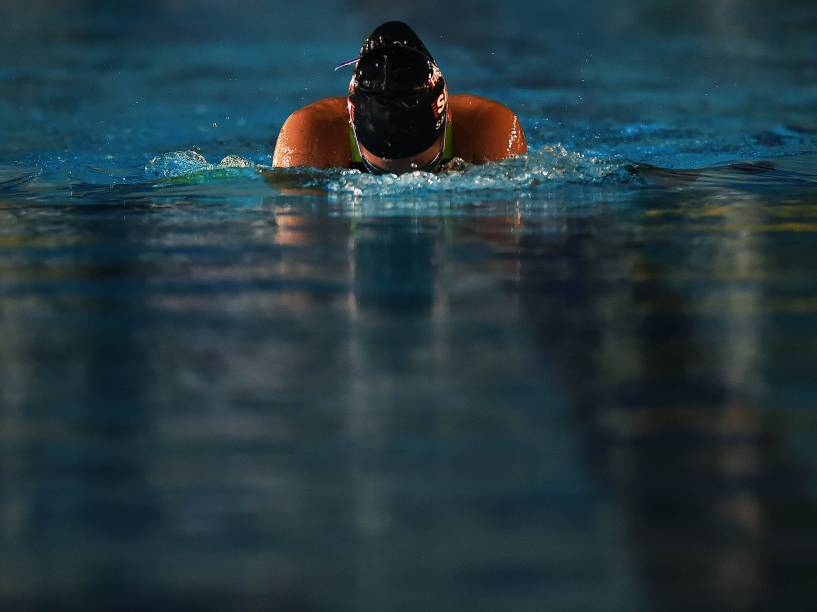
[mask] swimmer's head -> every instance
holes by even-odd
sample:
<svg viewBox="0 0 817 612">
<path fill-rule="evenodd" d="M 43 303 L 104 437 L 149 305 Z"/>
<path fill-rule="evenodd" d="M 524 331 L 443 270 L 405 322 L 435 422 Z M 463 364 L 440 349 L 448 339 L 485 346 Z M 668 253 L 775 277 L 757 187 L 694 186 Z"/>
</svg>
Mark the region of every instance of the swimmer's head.
<svg viewBox="0 0 817 612">
<path fill-rule="evenodd" d="M 373 170 L 399 173 L 417 169 L 432 170 L 441 162 L 444 147 L 448 110 L 447 90 L 445 81 L 431 54 L 411 28 L 403 22 L 386 22 L 374 30 L 364 41 L 349 88 L 348 107 L 351 122 L 365 163 Z"/>
</svg>

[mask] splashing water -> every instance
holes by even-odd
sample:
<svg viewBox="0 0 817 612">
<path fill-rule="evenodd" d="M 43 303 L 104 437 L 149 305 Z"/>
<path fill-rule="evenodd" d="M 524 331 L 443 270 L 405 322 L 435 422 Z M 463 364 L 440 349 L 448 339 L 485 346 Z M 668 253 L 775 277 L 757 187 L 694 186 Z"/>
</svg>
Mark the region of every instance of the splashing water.
<svg viewBox="0 0 817 612">
<path fill-rule="evenodd" d="M 445 192 L 468 193 L 491 191 L 506 192 L 525 190 L 539 186 L 572 183 L 596 184 L 606 182 L 628 182 L 631 176 L 626 172 L 626 161 L 619 158 L 604 158 L 567 150 L 564 146 L 557 144 L 543 147 L 526 155 L 499 162 L 480 165 L 465 164 L 464 170 L 432 174 L 418 171 L 401 175 L 373 175 L 356 171 L 345 171 L 338 177 L 328 182 L 326 188 L 330 196 L 377 197 L 400 196 Z"/>
<path fill-rule="evenodd" d="M 437 174 L 418 171 L 401 175 L 375 175 L 342 168 L 322 169 L 275 169 L 252 162 L 238 155 L 228 155 L 216 164 L 212 164 L 201 154 L 192 150 L 170 152 L 152 158 L 144 168 L 147 179 L 169 179 L 172 184 L 190 182 L 195 183 L 216 181 L 226 178 L 255 175 L 262 171 L 267 177 L 288 178 L 287 186 L 317 189 L 337 201 L 378 198 L 411 198 L 440 195 L 471 198 L 477 193 L 517 193 L 546 186 L 573 184 L 623 183 L 632 180 L 626 169 L 627 162 L 621 158 L 596 156 L 569 150 L 560 144 L 545 146 L 526 155 L 494 163 L 475 165 L 456 160 L 451 170 Z"/>
<path fill-rule="evenodd" d="M 525 198 L 534 193 L 570 185 L 589 186 L 612 186 L 638 182 L 684 187 L 707 188 L 747 186 L 751 188 L 812 183 L 816 178 L 809 169 L 813 164 L 813 156 L 781 157 L 772 162 L 735 162 L 682 171 L 667 169 L 629 160 L 620 155 L 608 155 L 570 150 L 562 144 L 542 146 L 526 155 L 476 166 L 456 159 L 450 169 L 437 174 L 418 171 L 401 175 L 376 175 L 343 168 L 275 168 L 255 163 L 239 155 L 227 155 L 217 164 L 210 163 L 202 154 L 192 150 L 170 152 L 152 158 L 144 168 L 145 176 L 164 188 L 207 184 L 215 190 L 226 179 L 255 179 L 254 192 L 268 189 L 257 177 L 262 176 L 282 193 L 321 194 L 342 205 L 369 202 L 376 208 L 389 209 L 396 207 L 402 211 L 407 205 L 413 210 L 434 209 L 444 202 L 446 206 L 499 195 Z M 233 196 L 242 189 L 232 183 L 222 189 Z"/>
<path fill-rule="evenodd" d="M 217 164 L 211 164 L 198 152 L 190 150 L 166 153 L 152 158 L 145 167 L 145 173 L 148 178 L 177 178 L 216 171 L 254 168 L 257 166 L 250 161 L 238 155 L 229 155 L 225 157 Z"/>
</svg>

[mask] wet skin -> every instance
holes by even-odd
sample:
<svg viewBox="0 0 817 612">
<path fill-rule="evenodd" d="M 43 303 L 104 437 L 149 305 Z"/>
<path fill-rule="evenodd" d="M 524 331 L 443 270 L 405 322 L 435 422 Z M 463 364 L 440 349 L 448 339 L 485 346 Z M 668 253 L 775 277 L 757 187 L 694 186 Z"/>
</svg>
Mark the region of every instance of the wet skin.
<svg viewBox="0 0 817 612">
<path fill-rule="evenodd" d="M 337 167 L 350 167 L 352 163 L 348 131 L 349 121 L 345 97 L 333 97 L 317 101 L 292 113 L 284 123 L 278 137 L 273 158 L 273 167 L 288 167 L 305 166 L 322 168 Z M 527 147 L 524 132 L 515 113 L 505 106 L 495 101 L 475 95 L 460 94 L 449 96 L 449 118 L 453 123 L 454 155 L 470 163 L 484 163 L 526 153 Z"/>
</svg>

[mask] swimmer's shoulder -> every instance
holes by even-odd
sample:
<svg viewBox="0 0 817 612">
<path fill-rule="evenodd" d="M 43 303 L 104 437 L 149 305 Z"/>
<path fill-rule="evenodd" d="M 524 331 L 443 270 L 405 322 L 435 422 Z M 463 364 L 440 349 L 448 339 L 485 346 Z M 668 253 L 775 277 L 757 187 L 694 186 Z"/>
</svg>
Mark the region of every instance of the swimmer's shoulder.
<svg viewBox="0 0 817 612">
<path fill-rule="evenodd" d="M 273 167 L 288 167 L 305 166 L 325 168 L 332 167 L 349 167 L 351 163 L 351 152 L 349 144 L 348 119 L 345 97 L 332 97 L 319 100 L 297 110 L 290 115 L 283 124 L 277 139 L 272 163 Z"/>
<path fill-rule="evenodd" d="M 273 157 L 273 167 L 288 167 L 305 166 L 326 168 L 331 167 L 350 167 L 352 163 L 351 150 L 349 145 L 348 118 L 345 97 L 331 97 L 314 102 L 292 113 L 284 123 L 278 136 Z M 485 97 L 469 94 L 453 94 L 449 98 L 453 129 L 454 155 L 472 163 L 482 163 L 504 159 L 511 156 L 524 154 L 527 150 L 524 132 L 516 114 L 505 105 Z"/>
<path fill-rule="evenodd" d="M 527 153 L 527 146 L 524 132 L 517 116 L 510 108 L 492 99 L 470 94 L 452 94 L 449 99 L 454 133 L 453 138 L 455 155 L 471 163 L 482 163 L 504 159 L 511 156 Z"/>
</svg>

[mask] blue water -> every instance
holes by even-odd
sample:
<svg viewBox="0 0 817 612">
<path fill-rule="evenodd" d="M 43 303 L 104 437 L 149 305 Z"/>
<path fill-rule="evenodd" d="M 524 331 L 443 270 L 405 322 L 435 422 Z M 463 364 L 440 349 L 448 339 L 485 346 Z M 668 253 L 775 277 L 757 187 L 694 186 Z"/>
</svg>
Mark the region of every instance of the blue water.
<svg viewBox="0 0 817 612">
<path fill-rule="evenodd" d="M 377 2 L 63 2 L 5 0 L 0 7 L 0 548 L 0 608 L 16 611 L 65 610 L 515 610 L 808 610 L 817 597 L 817 413 L 817 9 L 812 2 L 450 2 L 387 6 Z M 453 93 L 471 92 L 499 99 L 518 111 L 530 145 L 528 156 L 444 175 L 370 176 L 347 170 L 269 170 L 275 137 L 288 112 L 316 98 L 344 93 L 350 74 L 331 67 L 355 54 L 365 33 L 392 17 L 412 23 L 435 55 Z"/>
</svg>

